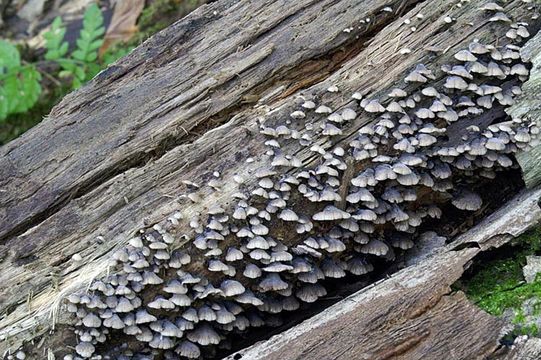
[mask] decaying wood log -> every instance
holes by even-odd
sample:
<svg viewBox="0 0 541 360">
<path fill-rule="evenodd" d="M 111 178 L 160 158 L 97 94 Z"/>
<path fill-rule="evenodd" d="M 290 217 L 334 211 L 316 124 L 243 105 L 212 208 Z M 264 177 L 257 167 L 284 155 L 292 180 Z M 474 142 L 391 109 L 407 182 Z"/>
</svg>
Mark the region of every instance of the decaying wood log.
<svg viewBox="0 0 541 360">
<path fill-rule="evenodd" d="M 63 298 L 80 290 L 109 271 L 114 250 L 122 249 L 139 230 L 161 229 L 176 211 L 188 220 L 218 204 L 230 209 L 234 192 L 252 190 L 257 186 L 256 171 L 271 163 L 260 127 L 281 125 L 308 98 L 337 110 L 354 107 L 357 113 L 333 140 L 318 133 L 316 140 L 321 147 L 348 146 L 361 127 L 375 120 L 375 116 L 363 111 L 350 95 L 359 91 L 367 99 L 386 99 L 390 90 L 398 86 L 412 93 L 422 88 L 418 83 L 403 84 L 404 77 L 419 64 L 425 64 L 434 73 L 433 86 L 441 88 L 446 75 L 439 67 L 456 62 L 453 56 L 476 39 L 493 46 L 506 43 L 507 22 L 492 21 L 477 1 L 457 5 L 446 1 L 353 1 L 262 1 L 241 2 L 222 0 L 199 9 L 138 47 L 128 56 L 101 73 L 91 83 L 65 98 L 42 124 L 0 150 L 0 314 L 0 353 L 16 350 L 26 341 L 27 358 L 61 357 L 74 351 L 73 318 L 66 313 Z M 470 233 L 445 248 L 437 256 L 353 296 L 374 309 L 350 319 L 352 324 L 367 324 L 366 333 L 379 324 L 385 329 L 368 348 L 383 359 L 410 352 L 414 358 L 426 352 L 427 341 L 439 342 L 434 354 L 446 352 L 452 345 L 450 337 L 426 329 L 444 322 L 452 334 L 474 333 L 457 348 L 457 358 L 467 358 L 471 354 L 487 354 L 495 349 L 501 322 L 479 312 L 460 295 L 447 295 L 449 285 L 461 276 L 464 264 L 485 248 L 479 237 L 488 236 L 486 246 L 497 246 L 509 238 L 503 237 L 497 245 L 491 235 L 505 233 L 511 224 L 521 231 L 537 219 L 537 207 L 532 205 L 537 192 L 527 193 L 531 213 L 516 223 L 505 217 L 500 225 Z M 502 106 L 497 105 L 465 125 L 462 120 L 449 127 L 448 137 L 440 145 L 458 145 L 470 124 L 484 128 L 494 121 L 507 120 Z M 475 221 L 496 207 L 520 188 L 520 177 L 516 169 L 493 181 L 499 195 L 485 199 L 486 206 L 476 214 Z M 296 157 L 305 168 L 319 166 L 320 157 L 294 141 L 283 142 L 281 150 Z M 538 9 L 520 0 L 506 2 L 504 11 L 515 21 L 530 19 Z M 181 235 L 194 233 L 186 221 L 173 229 L 166 228 L 176 238 L 172 248 L 188 248 L 187 239 Z M 282 242 L 291 247 L 304 240 L 281 223 L 272 223 Z M 337 353 L 330 345 L 313 351 L 343 358 L 356 352 L 356 345 Z M 393 314 L 377 300 L 387 293 L 397 305 L 411 305 Z M 206 184 L 212 179 L 220 185 L 200 187 L 195 202 L 185 196 L 195 188 L 189 183 Z M 473 220 L 453 213 L 458 220 L 445 225 L 463 228 Z M 207 272 L 204 259 L 197 258 L 191 266 L 198 271 Z M 341 178 L 345 184 L 364 166 L 357 164 L 354 175 L 345 171 Z M 309 215 L 322 207 L 299 202 Z M 278 356 L 281 348 L 274 346 L 265 356 Z M 469 326 L 460 328 L 457 319 L 471 319 Z M 412 281 L 421 269 L 427 269 L 425 277 Z M 512 80 L 502 85 L 506 90 L 520 82 Z M 300 357 L 304 347 L 296 341 L 294 347 Z M 402 313 L 409 321 L 392 324 Z M 414 335 L 404 328 L 411 325 L 420 330 Z M 536 32 L 540 24 L 532 19 L 531 33 Z M 341 335 L 338 343 L 353 341 Z M 317 114 L 306 117 L 317 124 Z M 483 327 L 491 329 L 485 333 L 475 330 Z M 471 248 L 469 243 L 478 243 L 480 248 Z M 326 91 L 335 85 L 340 91 Z M 406 18 L 414 22 L 405 27 Z M 437 201 L 428 194 L 427 201 Z M 520 209 L 513 202 L 510 209 Z"/>
</svg>

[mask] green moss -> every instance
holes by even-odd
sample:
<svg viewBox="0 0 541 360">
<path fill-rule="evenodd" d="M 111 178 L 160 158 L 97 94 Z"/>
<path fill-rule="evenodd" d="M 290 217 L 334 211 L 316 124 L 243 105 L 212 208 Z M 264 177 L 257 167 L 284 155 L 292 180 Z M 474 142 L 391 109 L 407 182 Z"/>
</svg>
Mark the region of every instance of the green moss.
<svg viewBox="0 0 541 360">
<path fill-rule="evenodd" d="M 522 269 L 526 263 L 526 256 L 539 254 L 541 250 L 541 226 L 530 231 L 513 241 L 514 251 L 506 253 L 504 257 L 500 257 L 486 262 L 478 266 L 474 274 L 468 279 L 462 281 L 456 287 L 464 291 L 469 298 L 481 308 L 493 315 L 500 316 L 508 309 L 513 310 L 514 314 L 513 323 L 517 325 L 515 335 L 527 334 L 532 335 L 539 335 L 539 330 L 536 325 L 529 322 L 523 311 L 523 305 L 525 301 L 530 299 L 539 300 L 533 302 L 533 311 L 531 315 L 535 316 L 541 313 L 541 275 L 538 275 L 535 281 L 529 284 L 524 281 Z"/>
<path fill-rule="evenodd" d="M 523 259 L 506 259 L 494 261 L 488 264 L 469 280 L 465 287 L 465 292 L 475 303 L 486 311 L 494 315 L 501 315 L 506 308 L 518 306 L 522 303 L 515 292 L 523 282 L 522 271 Z"/>
</svg>

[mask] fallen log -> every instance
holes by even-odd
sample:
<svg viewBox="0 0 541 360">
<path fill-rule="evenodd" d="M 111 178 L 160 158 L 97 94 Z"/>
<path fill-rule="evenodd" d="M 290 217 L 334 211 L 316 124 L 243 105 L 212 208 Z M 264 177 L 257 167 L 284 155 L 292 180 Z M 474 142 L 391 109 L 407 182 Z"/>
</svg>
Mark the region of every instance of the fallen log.
<svg viewBox="0 0 541 360">
<path fill-rule="evenodd" d="M 262 181 L 255 175 L 275 160 L 280 151 L 268 152 L 277 145 L 262 133 L 283 124 L 314 123 L 313 138 L 300 138 L 311 145 L 300 145 L 294 135 L 279 145 L 288 163 L 300 163 L 300 169 L 314 169 L 322 163 L 322 151 L 340 146 L 349 150 L 358 130 L 375 121 L 375 115 L 350 95 L 390 105 L 392 99 L 385 95 L 398 85 L 412 95 L 427 86 L 418 81 L 402 82 L 410 73 L 442 92 L 449 77 L 440 67 L 460 61 L 455 55 L 480 39 L 485 46 L 508 44 L 508 21 L 490 9 L 480 10 L 478 3 L 451 4 L 445 1 L 345 1 L 253 2 L 220 1 L 201 8 L 154 37 L 96 77 L 91 83 L 65 98 L 40 126 L 0 149 L 0 281 L 0 354 L 23 346 L 29 358 L 62 357 L 75 347 L 74 319 L 65 312 L 65 297 L 81 291 L 108 272 L 120 272 L 119 264 L 111 263 L 113 255 L 141 233 L 143 242 L 164 230 L 174 238 L 170 250 L 187 249 L 194 260 L 188 269 L 209 278 L 219 288 L 222 278 L 208 271 L 203 249 L 190 244 L 217 204 L 232 211 L 236 193 L 250 194 Z M 416 189 L 415 197 L 424 198 L 419 207 L 441 204 L 446 210 L 441 221 L 426 226 L 450 228 L 444 235 L 453 236 L 498 207 L 521 188 L 520 174 L 515 167 L 489 182 L 476 176 L 472 186 L 483 194 L 484 206 L 474 217 L 449 209 L 450 192 L 441 198 L 426 189 Z M 470 126 L 479 126 L 479 133 L 494 122 L 506 121 L 504 91 L 515 89 L 525 77 L 516 72 L 504 82 L 497 80 L 502 97 L 494 106 L 449 125 L 434 147 L 453 148 L 472 135 Z M 348 155 L 346 168 L 339 169 L 335 196 L 325 204 L 334 204 L 339 214 L 347 211 L 343 199 L 352 191 L 350 180 L 369 164 Z M 270 225 L 274 235 L 289 251 L 307 239 L 286 224 L 285 215 Z M 465 311 L 480 320 L 478 324 L 500 324 L 496 320 L 481 316 L 459 296 L 451 296 L 437 307 L 437 314 Z M 515 21 L 530 19 L 535 8 L 520 0 L 505 4 L 505 13 Z M 291 207 L 298 214 L 327 216 L 322 207 L 299 197 Z M 309 112 L 309 101 L 326 106 L 342 117 L 333 129 L 320 112 Z M 118 344 L 98 341 L 101 353 L 115 352 Z M 276 165 L 280 175 L 296 174 L 293 166 Z M 476 252 L 467 249 L 455 252 L 457 263 Z M 452 103 L 458 101 L 460 82 L 453 78 Z M 520 66 L 515 48 L 507 48 L 508 60 Z M 495 338 L 493 333 L 479 334 L 479 347 Z M 462 174 L 450 185 L 467 187 L 466 174 Z M 330 228 L 316 224 L 313 235 L 326 235 Z M 144 291 L 144 303 L 151 302 L 158 289 Z M 536 128 L 516 123 L 507 125 L 523 132 Z M 138 349 L 135 338 L 122 335 L 121 339 Z M 379 268 L 381 255 L 367 254 Z M 540 25 L 534 20 L 528 31 L 535 32 Z M 453 120 L 453 113 L 440 114 Z M 316 131 L 323 123 L 325 132 Z M 442 296 L 448 287 L 438 289 Z M 346 108 L 356 115 L 345 115 Z"/>
</svg>

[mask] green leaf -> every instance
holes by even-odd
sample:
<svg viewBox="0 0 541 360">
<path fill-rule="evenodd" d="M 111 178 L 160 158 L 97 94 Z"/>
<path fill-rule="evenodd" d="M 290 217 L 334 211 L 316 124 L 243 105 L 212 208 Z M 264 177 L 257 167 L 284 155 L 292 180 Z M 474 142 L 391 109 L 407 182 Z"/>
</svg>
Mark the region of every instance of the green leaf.
<svg viewBox="0 0 541 360">
<path fill-rule="evenodd" d="M 72 87 L 73 89 L 77 89 L 78 88 L 82 85 L 81 81 L 77 78 L 74 78 L 73 80 Z"/>
<path fill-rule="evenodd" d="M 91 53 L 89 53 L 85 59 L 86 62 L 91 63 L 96 61 L 97 59 L 97 53 L 93 52 Z"/>
<path fill-rule="evenodd" d="M 8 109 L 8 113 L 16 113 L 19 106 L 20 99 L 19 88 L 19 82 L 17 76 L 18 74 L 14 73 L 4 79 L 3 83 L 5 91 L 6 98 Z"/>
<path fill-rule="evenodd" d="M 51 26 L 50 30 L 44 33 L 45 42 L 45 46 L 47 50 L 45 55 L 45 59 L 50 60 L 56 60 L 61 58 L 65 56 L 68 50 L 68 43 L 63 41 L 65 35 L 66 29 L 60 17 L 56 17 Z"/>
<path fill-rule="evenodd" d="M 19 102 L 18 111 L 16 112 L 24 112 L 30 109 L 37 101 L 41 92 L 41 88 L 40 84 L 41 76 L 39 72 L 33 67 L 26 67 L 19 75 L 19 93 L 21 97 Z"/>
<path fill-rule="evenodd" d="M 19 52 L 15 46 L 4 40 L 0 40 L 0 74 L 4 74 L 10 71 L 9 70 L 14 68 L 20 66 L 20 56 Z"/>
<path fill-rule="evenodd" d="M 86 72 L 84 68 L 82 67 L 76 67 L 74 73 L 77 79 L 81 80 L 85 80 L 86 76 Z"/>
<path fill-rule="evenodd" d="M 72 72 L 68 70 L 63 70 L 58 73 L 60 74 L 58 74 L 60 78 L 65 78 L 69 77 L 73 75 L 73 72 Z"/>
<path fill-rule="evenodd" d="M 88 70 L 86 75 L 86 79 L 89 80 L 91 79 L 99 73 L 101 69 L 101 67 L 99 64 L 95 63 L 91 63 L 90 65 L 89 63 Z"/>
<path fill-rule="evenodd" d="M 40 84 L 41 76 L 37 70 L 33 65 L 27 65 L 29 66 L 13 68 L 0 79 L 0 121 L 12 113 L 19 113 L 24 112 L 31 108 L 37 101 L 41 92 L 41 86 Z"/>
<path fill-rule="evenodd" d="M 104 41 L 103 39 L 99 39 L 97 40 L 93 40 L 95 41 L 91 42 L 89 46 L 91 50 L 98 50 L 102 45 Z"/>
<path fill-rule="evenodd" d="M 86 56 L 86 53 L 84 51 L 80 50 L 76 50 L 71 54 L 72 58 L 73 58 L 80 61 L 84 61 Z"/>
<path fill-rule="evenodd" d="M 7 117 L 9 111 L 8 106 L 7 96 L 6 96 L 4 88 L 1 85 L 0 88 L 0 122 Z"/>
<path fill-rule="evenodd" d="M 34 105 L 38 99 L 41 92 L 41 87 L 39 82 L 41 78 L 39 73 L 34 65 L 29 65 L 21 66 L 20 54 L 16 47 L 5 41 L 0 40 L 0 121 L 4 119 L 9 115 L 13 113 L 24 112 Z"/>
</svg>

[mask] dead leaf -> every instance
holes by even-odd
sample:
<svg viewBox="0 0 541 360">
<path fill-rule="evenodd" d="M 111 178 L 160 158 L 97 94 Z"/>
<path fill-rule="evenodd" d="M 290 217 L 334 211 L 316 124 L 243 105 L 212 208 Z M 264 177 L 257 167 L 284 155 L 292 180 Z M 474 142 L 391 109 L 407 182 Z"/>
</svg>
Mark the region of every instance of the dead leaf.
<svg viewBox="0 0 541 360">
<path fill-rule="evenodd" d="M 136 22 L 143 9 L 145 4 L 145 0 L 115 0 L 110 3 L 114 6 L 111 21 L 105 35 L 104 42 L 99 51 L 100 56 L 112 45 L 118 42 L 129 40 L 137 30 Z"/>
</svg>

